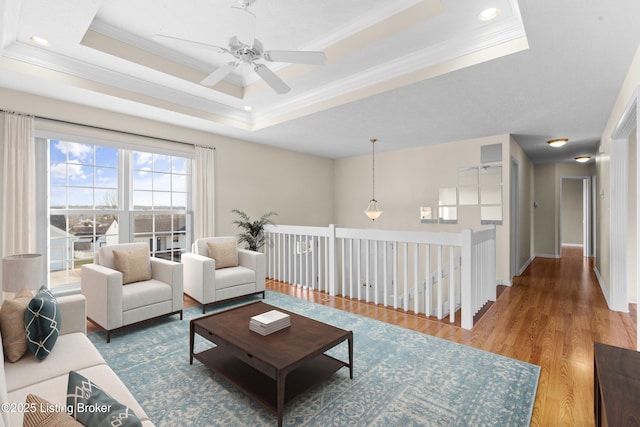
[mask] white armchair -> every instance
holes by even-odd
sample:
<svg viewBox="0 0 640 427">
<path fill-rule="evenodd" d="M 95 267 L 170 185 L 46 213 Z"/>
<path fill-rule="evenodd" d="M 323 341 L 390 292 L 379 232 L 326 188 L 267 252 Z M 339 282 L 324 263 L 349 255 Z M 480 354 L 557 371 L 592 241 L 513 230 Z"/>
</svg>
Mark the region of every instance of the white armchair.
<svg viewBox="0 0 640 427">
<path fill-rule="evenodd" d="M 183 318 L 183 264 L 149 256 L 148 246 L 144 243 L 128 243 L 104 246 L 97 251 L 94 258 L 94 263 L 81 266 L 81 291 L 87 301 L 87 318 L 107 332 L 107 342 L 110 342 L 111 331 L 163 316 L 178 314 Z M 130 270 L 139 270 L 146 267 L 147 277 L 133 277 Z M 123 285 L 123 281 L 134 281 Z"/>
<path fill-rule="evenodd" d="M 237 249 L 236 237 L 211 237 L 198 239 L 192 244 L 192 253 L 185 253 L 182 257 L 182 262 L 184 266 L 184 292 L 202 305 L 203 315 L 207 305 L 222 301 L 261 293 L 264 300 L 265 294 L 266 260 L 263 253 L 242 249 Z M 210 256 L 209 247 L 217 245 L 224 246 L 233 251 L 232 257 L 237 253 L 237 266 L 233 261 L 229 267 L 220 268 L 221 259 L 217 260 Z"/>
</svg>

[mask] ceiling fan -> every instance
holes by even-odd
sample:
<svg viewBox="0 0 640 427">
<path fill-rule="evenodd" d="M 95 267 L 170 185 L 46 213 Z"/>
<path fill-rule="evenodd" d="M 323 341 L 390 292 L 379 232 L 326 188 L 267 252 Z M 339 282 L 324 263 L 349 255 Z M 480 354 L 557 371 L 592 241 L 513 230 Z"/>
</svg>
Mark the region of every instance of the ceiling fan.
<svg viewBox="0 0 640 427">
<path fill-rule="evenodd" d="M 155 35 L 154 39 L 167 41 L 174 44 L 189 47 L 195 47 L 209 50 L 223 54 L 229 54 L 235 59 L 217 69 L 199 83 L 206 86 L 213 86 L 221 81 L 242 64 L 249 64 L 258 75 L 262 79 L 278 94 L 284 94 L 290 91 L 290 87 L 268 67 L 256 61 L 263 60 L 270 62 L 278 62 L 304 64 L 313 64 L 322 65 L 327 61 L 324 52 L 314 51 L 293 51 L 277 50 L 265 51 L 261 42 L 255 38 L 255 32 L 256 16 L 248 9 L 256 0 L 234 0 L 232 7 L 237 27 L 237 34 L 231 37 L 227 48 L 160 34 Z"/>
</svg>

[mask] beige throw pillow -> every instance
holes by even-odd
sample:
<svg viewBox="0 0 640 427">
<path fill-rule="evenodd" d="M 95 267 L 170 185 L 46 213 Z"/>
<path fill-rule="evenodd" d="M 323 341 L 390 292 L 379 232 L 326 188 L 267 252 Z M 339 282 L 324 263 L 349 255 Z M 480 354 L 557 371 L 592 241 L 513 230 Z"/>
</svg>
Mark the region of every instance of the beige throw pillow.
<svg viewBox="0 0 640 427">
<path fill-rule="evenodd" d="M 23 427 L 75 427 L 83 425 L 75 420 L 68 414 L 60 410 L 65 405 L 55 405 L 40 397 L 29 393 L 26 399 L 26 406 L 29 410 L 24 411 Z"/>
<path fill-rule="evenodd" d="M 238 258 L 236 240 L 222 243 L 207 242 L 209 257 L 215 259 L 215 268 L 218 269 L 238 266 Z"/>
<path fill-rule="evenodd" d="M 26 353 L 28 346 L 26 337 L 24 316 L 26 308 L 33 297 L 33 295 L 29 289 L 24 288 L 16 294 L 14 300 L 7 300 L 3 301 L 0 311 L 0 330 L 2 334 L 2 343 L 6 359 L 11 362 L 16 362 Z"/>
<path fill-rule="evenodd" d="M 114 261 L 115 269 L 119 271 L 123 274 L 123 285 L 126 284 L 141 281 L 150 280 L 151 278 L 150 258 L 148 250 L 145 246 L 138 249 L 126 251 L 118 250 L 113 250 Z"/>
</svg>

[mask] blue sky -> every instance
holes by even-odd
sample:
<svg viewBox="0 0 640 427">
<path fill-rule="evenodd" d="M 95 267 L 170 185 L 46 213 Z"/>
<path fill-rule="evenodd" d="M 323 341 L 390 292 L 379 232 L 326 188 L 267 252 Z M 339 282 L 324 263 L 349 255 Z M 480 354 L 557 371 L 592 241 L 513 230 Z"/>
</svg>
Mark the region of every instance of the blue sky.
<svg viewBox="0 0 640 427">
<path fill-rule="evenodd" d="M 109 147 L 55 140 L 50 140 L 50 191 L 52 208 L 66 208 L 68 199 L 69 208 L 92 208 L 96 206 L 104 206 L 116 198 L 118 179 L 118 149 Z M 132 158 L 133 170 L 132 180 L 133 190 L 132 197 L 134 206 L 140 208 L 163 207 L 186 207 L 187 172 L 187 158 L 139 152 L 133 152 Z"/>
</svg>

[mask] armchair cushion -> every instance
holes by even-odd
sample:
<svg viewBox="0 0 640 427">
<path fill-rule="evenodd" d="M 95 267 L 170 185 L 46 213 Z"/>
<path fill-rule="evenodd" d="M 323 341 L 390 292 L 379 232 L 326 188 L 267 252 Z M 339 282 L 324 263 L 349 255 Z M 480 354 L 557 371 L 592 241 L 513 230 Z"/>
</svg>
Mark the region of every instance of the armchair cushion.
<svg viewBox="0 0 640 427">
<path fill-rule="evenodd" d="M 231 240 L 227 240 L 220 242 L 207 242 L 208 251 L 209 257 L 215 259 L 215 270 L 219 269 L 238 266 L 238 262 L 237 245 L 235 239 Z"/>
<path fill-rule="evenodd" d="M 241 266 L 237 266 L 239 267 L 224 269 L 216 272 L 215 285 L 217 290 L 225 289 L 231 287 L 245 284 L 256 283 L 256 272 L 248 268 Z"/>
<path fill-rule="evenodd" d="M 130 283 L 148 280 L 151 279 L 151 272 L 149 250 L 143 246 L 135 246 L 128 250 L 113 250 L 115 269 L 119 271 L 123 274 L 123 285 Z"/>
</svg>

